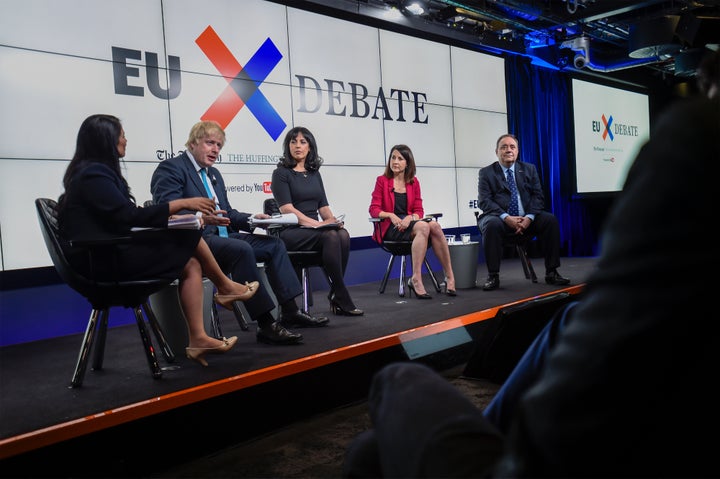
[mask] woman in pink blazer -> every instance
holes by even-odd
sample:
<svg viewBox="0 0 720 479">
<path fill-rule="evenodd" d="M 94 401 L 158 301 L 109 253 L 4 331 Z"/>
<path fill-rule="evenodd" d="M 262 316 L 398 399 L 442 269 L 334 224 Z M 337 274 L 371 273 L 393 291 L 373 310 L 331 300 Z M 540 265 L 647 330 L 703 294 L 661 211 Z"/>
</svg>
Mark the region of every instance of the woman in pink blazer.
<svg viewBox="0 0 720 479">
<path fill-rule="evenodd" d="M 375 232 L 372 239 L 381 244 L 384 240 L 401 240 L 412 241 L 412 276 L 408 281 L 409 290 L 419 299 L 430 299 L 431 297 L 426 291 L 422 281 L 421 267 L 430 241 L 444 271 L 446 292 L 450 296 L 456 296 L 454 275 L 451 263 L 449 249 L 443 230 L 437 221 L 425 221 L 419 180 L 415 177 L 416 165 L 411 149 L 406 145 L 393 146 L 383 175 L 377 177 L 369 209 L 370 216 L 387 220 L 380 223 L 379 233 Z"/>
</svg>

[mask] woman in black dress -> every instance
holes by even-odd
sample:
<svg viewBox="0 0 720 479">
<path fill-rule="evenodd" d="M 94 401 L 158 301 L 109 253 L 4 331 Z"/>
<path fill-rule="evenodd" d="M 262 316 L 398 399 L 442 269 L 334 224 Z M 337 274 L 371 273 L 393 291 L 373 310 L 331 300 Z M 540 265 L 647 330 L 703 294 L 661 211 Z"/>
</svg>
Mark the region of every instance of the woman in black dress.
<svg viewBox="0 0 720 479">
<path fill-rule="evenodd" d="M 203 273 L 217 286 L 216 302 L 231 310 L 232 301 L 245 301 L 257 291 L 258 283 L 241 284 L 231 281 L 220 269 L 198 230 L 167 229 L 169 217 L 180 211 L 191 210 L 203 212 L 203 220 L 220 224 L 228 218 L 215 217 L 215 202 L 209 198 L 188 198 L 145 207 L 138 207 L 120 168 L 120 158 L 124 157 L 127 143 L 120 120 L 112 115 L 97 114 L 89 116 L 82 124 L 77 135 L 76 150 L 63 178 L 64 193 L 58 199 L 58 217 L 60 232 L 65 240 L 89 238 L 98 239 L 131 235 L 131 227 L 148 227 L 154 229 L 133 234 L 135 239 L 130 243 L 117 245 L 104 257 L 94 254 L 92 270 L 86 250 L 68 247 L 68 260 L 79 272 L 100 280 L 137 280 L 145 278 L 165 278 L 170 282 L 179 279 L 179 298 L 188 326 L 189 344 L 186 350 L 186 356 L 206 366 L 205 354 L 228 352 L 234 345 L 238 337 L 218 339 L 208 336 L 204 330 L 202 303 L 203 295 Z"/>
<path fill-rule="evenodd" d="M 365 313 L 356 307 L 344 282 L 344 276 L 349 257 L 350 245 L 350 237 L 342 222 L 335 217 L 328 202 L 319 169 L 322 164 L 322 159 L 318 154 L 315 138 L 307 128 L 295 127 L 288 131 L 283 142 L 283 155 L 272 175 L 272 191 L 282 213 L 292 213 L 297 214 L 299 225 L 285 228 L 280 234 L 288 250 L 306 250 L 321 251 L 323 267 L 330 280 L 330 293 L 328 297 L 332 311 L 338 315 L 360 316 Z"/>
</svg>

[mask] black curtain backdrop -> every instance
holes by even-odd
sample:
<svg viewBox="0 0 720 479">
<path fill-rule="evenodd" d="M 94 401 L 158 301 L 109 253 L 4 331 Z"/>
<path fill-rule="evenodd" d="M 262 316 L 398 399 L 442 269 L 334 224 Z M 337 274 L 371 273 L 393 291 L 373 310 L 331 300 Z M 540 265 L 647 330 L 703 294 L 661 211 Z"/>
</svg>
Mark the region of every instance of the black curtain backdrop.
<svg viewBox="0 0 720 479">
<path fill-rule="evenodd" d="M 536 165 L 543 185 L 547 209 L 559 219 L 561 234 L 561 254 L 568 256 L 596 256 L 599 252 L 599 231 L 612 199 L 586 199 L 574 198 L 574 144 L 571 93 L 571 80 L 568 75 L 557 71 L 532 65 L 529 59 L 521 56 L 515 56 L 505 59 L 509 132 L 519 137 L 519 159 Z"/>
</svg>

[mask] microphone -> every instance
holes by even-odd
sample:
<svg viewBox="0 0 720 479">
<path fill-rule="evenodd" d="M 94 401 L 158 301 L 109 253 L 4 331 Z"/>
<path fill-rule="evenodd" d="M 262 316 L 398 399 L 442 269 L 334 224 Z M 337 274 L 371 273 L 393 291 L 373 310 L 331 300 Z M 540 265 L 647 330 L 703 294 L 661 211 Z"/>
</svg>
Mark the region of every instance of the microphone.
<svg viewBox="0 0 720 479">
<path fill-rule="evenodd" d="M 217 185 L 217 180 L 214 174 L 211 174 L 211 182 L 213 185 L 213 186 Z"/>
</svg>

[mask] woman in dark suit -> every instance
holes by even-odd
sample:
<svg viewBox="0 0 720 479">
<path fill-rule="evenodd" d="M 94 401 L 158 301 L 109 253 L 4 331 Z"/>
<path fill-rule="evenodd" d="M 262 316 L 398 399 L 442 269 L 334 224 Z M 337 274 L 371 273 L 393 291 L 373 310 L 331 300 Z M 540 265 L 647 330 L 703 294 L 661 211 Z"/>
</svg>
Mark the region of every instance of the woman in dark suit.
<svg viewBox="0 0 720 479">
<path fill-rule="evenodd" d="M 315 138 L 307 128 L 295 127 L 288 131 L 283 142 L 283 155 L 272 175 L 272 192 L 282 213 L 293 213 L 297 215 L 299 226 L 285 228 L 280 234 L 288 250 L 307 250 L 320 251 L 322 255 L 323 267 L 331 282 L 329 300 L 332 311 L 338 315 L 360 316 L 365 313 L 356 307 L 344 282 L 344 276 L 349 257 L 350 245 L 350 235 L 334 215 L 328 202 L 319 169 L 322 164 L 322 159 L 318 154 Z"/>
<path fill-rule="evenodd" d="M 130 235 L 132 227 L 159 228 L 137 234 L 131 243 L 116 245 L 105 255 L 95 255 L 91 266 L 87 250 L 68 248 L 68 261 L 79 271 L 100 280 L 140 280 L 144 278 L 166 278 L 169 283 L 178 278 L 180 302 L 188 325 L 189 344 L 186 350 L 187 357 L 207 366 L 204 356 L 209 353 L 224 353 L 231 349 L 237 341 L 237 337 L 218 339 L 208 336 L 204 330 L 202 304 L 203 290 L 202 281 L 204 272 L 217 287 L 216 302 L 229 309 L 233 301 L 243 301 L 251 297 L 259 287 L 257 281 L 244 285 L 231 281 L 220 269 L 198 230 L 167 229 L 169 217 L 180 210 L 187 209 L 200 211 L 205 215 L 215 215 L 215 202 L 208 198 L 186 198 L 142 208 L 137 206 L 120 168 L 120 158 L 124 157 L 127 143 L 120 120 L 112 115 L 96 114 L 85 119 L 78 132 L 76 150 L 63 178 L 64 192 L 58 200 L 58 218 L 60 231 L 64 239 L 99 239 Z M 228 222 L 227 218 L 214 217 L 209 221 Z"/>
<path fill-rule="evenodd" d="M 369 209 L 370 217 L 389 220 L 380 222 L 380 231 L 373 234 L 373 239 L 380 244 L 383 240 L 398 241 L 412 241 L 412 276 L 408 281 L 408 286 L 418 299 L 430 299 L 431 297 L 424 288 L 421 269 L 430 241 L 434 251 L 444 270 L 446 291 L 449 296 L 456 296 L 454 275 L 450 258 L 449 248 L 443 231 L 439 223 L 432 221 L 422 221 L 424 214 L 420 184 L 416 176 L 416 166 L 412 150 L 406 145 L 394 145 L 391 150 L 384 174 L 377 177 Z"/>
</svg>

